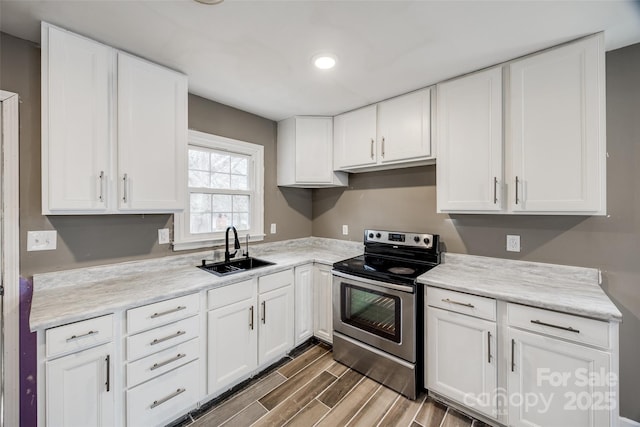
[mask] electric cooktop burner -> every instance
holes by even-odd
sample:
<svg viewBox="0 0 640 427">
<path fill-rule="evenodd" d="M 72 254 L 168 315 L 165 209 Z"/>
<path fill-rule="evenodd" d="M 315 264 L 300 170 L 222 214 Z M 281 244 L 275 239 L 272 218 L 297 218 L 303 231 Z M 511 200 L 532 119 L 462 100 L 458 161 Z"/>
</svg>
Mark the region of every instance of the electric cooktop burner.
<svg viewBox="0 0 640 427">
<path fill-rule="evenodd" d="M 440 263 L 439 236 L 426 234 L 366 230 L 364 238 L 365 248 L 365 254 L 337 262 L 333 266 L 336 271 L 385 282 L 413 285 L 416 278 Z"/>
</svg>

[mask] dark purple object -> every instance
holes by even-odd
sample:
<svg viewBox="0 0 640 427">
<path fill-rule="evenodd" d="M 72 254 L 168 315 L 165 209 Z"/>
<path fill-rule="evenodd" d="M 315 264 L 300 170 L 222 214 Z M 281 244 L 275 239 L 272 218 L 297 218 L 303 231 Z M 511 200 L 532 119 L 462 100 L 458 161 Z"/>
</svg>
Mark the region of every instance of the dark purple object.
<svg viewBox="0 0 640 427">
<path fill-rule="evenodd" d="M 20 312 L 19 327 L 20 331 L 19 336 L 20 362 L 20 423 L 21 427 L 37 427 L 37 344 L 36 333 L 30 332 L 29 319 L 32 297 L 33 287 L 32 280 L 20 277 Z"/>
</svg>

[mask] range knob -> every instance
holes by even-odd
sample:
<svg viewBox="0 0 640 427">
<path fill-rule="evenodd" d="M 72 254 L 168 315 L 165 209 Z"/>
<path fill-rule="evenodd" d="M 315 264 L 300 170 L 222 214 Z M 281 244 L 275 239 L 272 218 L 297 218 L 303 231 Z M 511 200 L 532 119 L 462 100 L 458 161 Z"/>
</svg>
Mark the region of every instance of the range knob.
<svg viewBox="0 0 640 427">
<path fill-rule="evenodd" d="M 418 243 L 420 241 L 420 237 L 418 236 L 414 236 L 414 242 Z"/>
<path fill-rule="evenodd" d="M 424 238 L 423 241 L 426 245 L 429 245 L 430 241 L 430 239 L 428 238 Z"/>
<path fill-rule="evenodd" d="M 376 238 L 381 238 L 381 233 L 376 233 Z"/>
<path fill-rule="evenodd" d="M 373 233 L 369 233 L 368 236 L 370 239 L 374 237 L 374 234 Z"/>
</svg>

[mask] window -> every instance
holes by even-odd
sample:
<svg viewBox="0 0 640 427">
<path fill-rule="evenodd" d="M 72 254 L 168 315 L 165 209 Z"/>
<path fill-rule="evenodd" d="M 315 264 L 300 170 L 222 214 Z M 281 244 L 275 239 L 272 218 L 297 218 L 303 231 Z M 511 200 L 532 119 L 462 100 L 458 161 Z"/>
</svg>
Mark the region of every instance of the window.
<svg viewBox="0 0 640 427">
<path fill-rule="evenodd" d="M 224 234 L 228 226 L 234 226 L 241 235 L 250 234 L 252 241 L 263 239 L 263 161 L 263 146 L 189 130 L 188 163 L 188 181 L 186 185 L 186 206 L 184 212 L 175 215 L 175 229 L 174 250 L 189 249 L 209 246 L 220 243 L 224 240 Z"/>
</svg>

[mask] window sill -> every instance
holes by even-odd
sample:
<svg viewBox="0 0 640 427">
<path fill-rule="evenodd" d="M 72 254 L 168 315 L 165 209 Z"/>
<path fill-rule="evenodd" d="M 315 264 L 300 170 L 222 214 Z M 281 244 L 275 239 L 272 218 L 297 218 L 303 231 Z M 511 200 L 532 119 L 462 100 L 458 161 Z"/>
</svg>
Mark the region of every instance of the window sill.
<svg viewBox="0 0 640 427">
<path fill-rule="evenodd" d="M 188 250 L 207 248 L 224 245 L 226 240 L 223 238 L 218 239 L 214 239 L 195 241 L 191 241 L 173 242 L 172 248 L 174 252 Z M 254 235 L 250 235 L 249 243 L 263 241 L 266 235 L 264 234 L 258 234 Z M 243 238 L 238 237 L 242 244 L 246 241 Z"/>
</svg>

